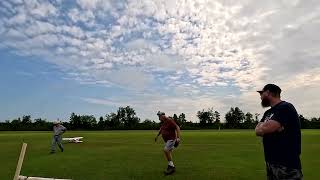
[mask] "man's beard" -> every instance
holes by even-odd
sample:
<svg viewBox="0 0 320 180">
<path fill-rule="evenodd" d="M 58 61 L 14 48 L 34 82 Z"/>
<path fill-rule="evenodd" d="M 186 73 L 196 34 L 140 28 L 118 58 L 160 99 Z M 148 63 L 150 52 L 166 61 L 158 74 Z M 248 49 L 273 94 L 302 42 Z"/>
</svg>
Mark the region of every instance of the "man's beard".
<svg viewBox="0 0 320 180">
<path fill-rule="evenodd" d="M 263 100 L 262 98 L 261 105 L 263 108 L 270 107 L 271 105 L 270 101 L 266 98 L 264 98 Z"/>
</svg>

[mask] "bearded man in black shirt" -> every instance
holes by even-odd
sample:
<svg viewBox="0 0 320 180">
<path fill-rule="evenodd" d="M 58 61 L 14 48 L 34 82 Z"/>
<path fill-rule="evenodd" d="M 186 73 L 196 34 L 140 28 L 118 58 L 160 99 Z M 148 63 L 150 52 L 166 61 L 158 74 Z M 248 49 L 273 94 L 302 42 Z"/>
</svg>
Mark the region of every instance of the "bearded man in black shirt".
<svg viewBox="0 0 320 180">
<path fill-rule="evenodd" d="M 255 129 L 256 135 L 262 137 L 267 171 L 267 180 L 302 180 L 303 177 L 300 158 L 301 150 L 301 137 L 300 122 L 298 114 L 295 108 L 291 103 L 283 101 L 280 98 L 281 88 L 274 84 L 266 84 L 262 90 L 256 92 L 260 93 L 262 107 L 271 107 L 264 114 L 261 120 L 257 125 Z"/>
</svg>

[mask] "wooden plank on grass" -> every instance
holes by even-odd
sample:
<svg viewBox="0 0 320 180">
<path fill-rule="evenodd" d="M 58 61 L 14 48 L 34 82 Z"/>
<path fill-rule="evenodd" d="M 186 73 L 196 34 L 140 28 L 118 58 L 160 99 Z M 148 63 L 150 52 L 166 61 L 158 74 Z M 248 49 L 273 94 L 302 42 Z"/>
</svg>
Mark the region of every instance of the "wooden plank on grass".
<svg viewBox="0 0 320 180">
<path fill-rule="evenodd" d="M 22 166 L 24 158 L 25 152 L 26 152 L 27 144 L 25 143 L 23 143 L 19 158 L 18 163 L 16 169 L 15 175 L 13 180 L 18 180 Z"/>
</svg>

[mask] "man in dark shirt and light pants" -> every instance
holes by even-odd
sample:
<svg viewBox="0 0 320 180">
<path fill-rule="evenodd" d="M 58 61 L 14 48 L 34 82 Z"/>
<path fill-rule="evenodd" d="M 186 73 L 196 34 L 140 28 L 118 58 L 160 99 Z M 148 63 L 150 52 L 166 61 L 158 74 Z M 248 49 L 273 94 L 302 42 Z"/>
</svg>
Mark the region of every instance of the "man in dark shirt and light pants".
<svg viewBox="0 0 320 180">
<path fill-rule="evenodd" d="M 262 107 L 272 107 L 264 113 L 261 121 L 258 124 L 255 129 L 256 135 L 262 137 L 267 171 L 267 180 L 302 180 L 303 177 L 300 158 L 301 150 L 301 139 L 300 122 L 298 114 L 294 106 L 290 103 L 281 100 L 280 97 L 281 89 L 276 85 L 272 84 L 268 84 L 264 86 L 263 90 L 259 91 L 261 99 L 261 103 Z"/>
<path fill-rule="evenodd" d="M 180 129 L 178 125 L 176 124 L 174 120 L 168 117 L 166 117 L 164 112 L 160 112 L 160 110 L 157 114 L 159 118 L 159 119 L 162 123 L 161 127 L 157 136 L 156 135 L 155 142 L 156 142 L 159 135 L 162 134 L 163 139 L 165 142 L 164 153 L 168 162 L 168 166 L 166 171 L 165 172 L 166 175 L 169 175 L 175 172 L 175 167 L 172 160 L 172 153 L 173 149 L 177 147 L 180 142 Z"/>
</svg>

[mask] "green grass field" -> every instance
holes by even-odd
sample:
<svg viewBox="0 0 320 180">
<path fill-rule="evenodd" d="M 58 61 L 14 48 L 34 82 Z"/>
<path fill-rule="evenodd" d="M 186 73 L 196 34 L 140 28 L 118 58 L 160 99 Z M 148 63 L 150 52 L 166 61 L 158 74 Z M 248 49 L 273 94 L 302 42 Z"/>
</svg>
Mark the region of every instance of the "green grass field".
<svg viewBox="0 0 320 180">
<path fill-rule="evenodd" d="M 106 131 L 102 132 L 74 131 L 65 133 L 64 137 L 84 136 L 84 143 L 80 144 L 65 143 L 65 153 L 58 152 L 55 154 L 49 154 L 51 138 L 51 132 L 0 132 L 0 180 L 7 180 L 13 179 L 14 174 L 22 143 L 24 141 L 29 144 L 27 150 L 21 174 L 29 176 L 64 178 L 71 178 L 75 180 L 95 180 L 118 179 L 181 179 L 185 180 L 190 179 L 230 179 L 254 180 L 265 179 L 265 171 L 262 146 L 260 138 L 256 138 L 252 130 L 234 131 L 214 131 L 204 130 L 200 131 L 182 131 L 182 142 L 179 148 L 174 151 L 174 160 L 177 171 L 174 175 L 170 176 L 164 177 L 163 172 L 167 165 L 162 151 L 163 147 L 162 140 L 155 144 L 153 141 L 157 131 Z M 320 130 L 304 130 L 302 138 L 302 160 L 304 179 L 309 180 L 320 180 Z"/>
</svg>

